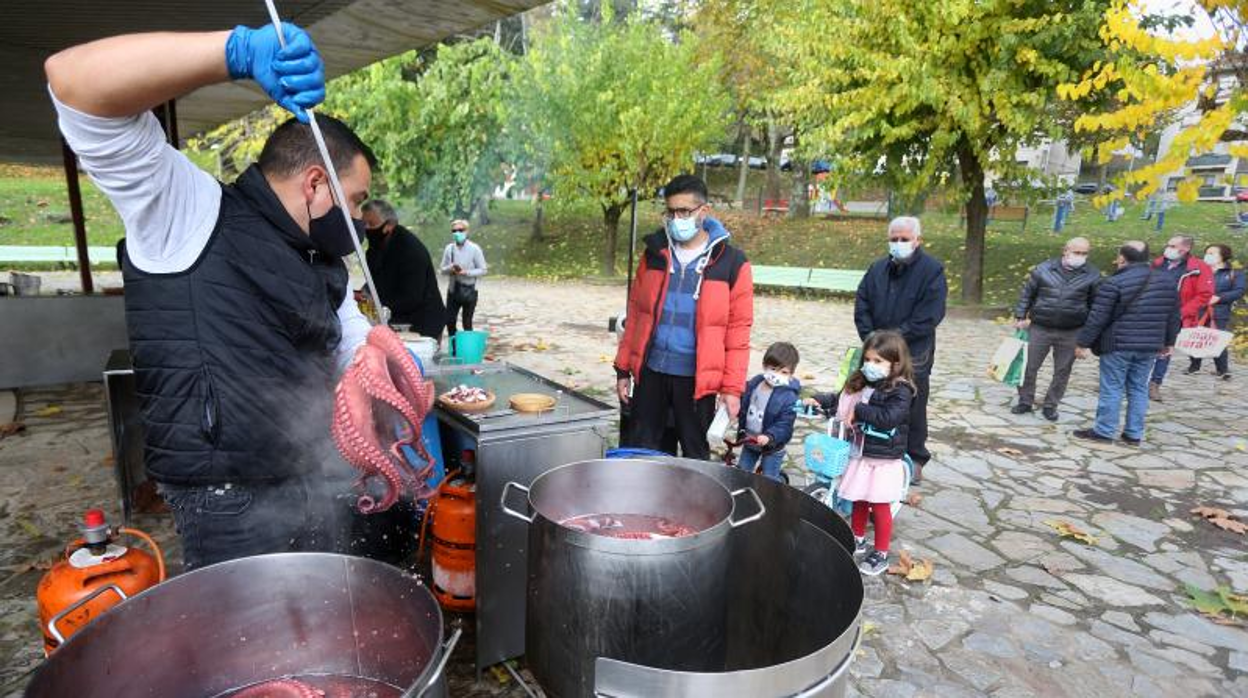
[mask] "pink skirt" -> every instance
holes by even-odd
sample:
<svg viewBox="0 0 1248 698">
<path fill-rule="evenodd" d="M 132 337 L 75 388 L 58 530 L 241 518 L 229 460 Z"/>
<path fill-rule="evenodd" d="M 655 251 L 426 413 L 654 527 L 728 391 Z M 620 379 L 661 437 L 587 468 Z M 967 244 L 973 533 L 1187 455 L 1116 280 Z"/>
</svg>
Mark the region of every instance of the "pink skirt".
<svg viewBox="0 0 1248 698">
<path fill-rule="evenodd" d="M 905 477 L 905 463 L 900 459 L 886 459 L 864 457 L 851 459 L 839 482 L 838 493 L 841 498 L 852 501 L 863 501 L 873 503 L 892 503 L 900 500 L 903 492 Z"/>
</svg>

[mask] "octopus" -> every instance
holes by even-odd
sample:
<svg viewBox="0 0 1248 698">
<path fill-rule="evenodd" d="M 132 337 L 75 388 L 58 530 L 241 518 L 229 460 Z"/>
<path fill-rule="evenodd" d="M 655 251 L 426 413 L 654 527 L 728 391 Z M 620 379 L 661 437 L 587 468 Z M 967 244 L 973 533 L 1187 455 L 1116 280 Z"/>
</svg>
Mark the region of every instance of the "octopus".
<svg viewBox="0 0 1248 698">
<path fill-rule="evenodd" d="M 252 686 L 232 695 L 231 698 L 324 698 L 327 693 L 295 679 L 277 679 Z"/>
<path fill-rule="evenodd" d="M 436 492 L 426 482 L 433 469 L 433 461 L 421 439 L 421 425 L 433 406 L 435 392 L 432 382 L 426 380 L 401 340 L 389 327 L 376 326 L 370 332 L 339 381 L 335 393 L 331 435 L 341 455 L 361 473 L 355 485 L 362 493 L 356 502 L 359 512 L 367 514 L 387 511 L 405 491 L 417 499 L 426 499 Z M 425 464 L 416 471 L 406 463 L 401 448 L 411 446 Z M 378 500 L 366 493 L 367 483 L 379 478 L 385 485 L 384 495 Z"/>
<path fill-rule="evenodd" d="M 665 517 L 631 514 L 589 514 L 565 519 L 560 524 L 571 529 L 597 535 L 630 540 L 655 540 L 693 535 L 698 532 L 695 528 L 672 521 Z"/>
</svg>

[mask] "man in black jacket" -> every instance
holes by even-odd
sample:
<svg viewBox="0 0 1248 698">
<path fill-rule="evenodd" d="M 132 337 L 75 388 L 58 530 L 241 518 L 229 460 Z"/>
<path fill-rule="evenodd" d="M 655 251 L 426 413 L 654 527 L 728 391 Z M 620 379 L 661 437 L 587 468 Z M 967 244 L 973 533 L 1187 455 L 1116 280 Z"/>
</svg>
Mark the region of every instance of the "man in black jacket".
<svg viewBox="0 0 1248 698">
<path fill-rule="evenodd" d="M 445 325 L 446 310 L 439 292 L 436 273 L 428 250 L 416 236 L 398 223 L 394 207 L 384 200 L 374 199 L 363 205 L 363 218 L 367 227 L 368 245 L 366 259 L 381 302 L 391 311 L 390 323 L 412 325 L 412 330 L 423 336 L 440 339 Z"/>
<path fill-rule="evenodd" d="M 1124 394 L 1127 400 L 1126 421 L 1120 436 L 1124 444 L 1137 446 L 1141 443 L 1149 401 L 1148 386 L 1153 365 L 1158 356 L 1170 356 L 1179 328 L 1179 296 L 1172 279 L 1150 269 L 1147 243 L 1132 241 L 1121 246 L 1117 260 L 1118 270 L 1099 285 L 1086 323 L 1077 335 L 1078 355 L 1085 359 L 1095 348 L 1100 357 L 1100 375 L 1099 398 L 1095 423 L 1092 428 L 1075 431 L 1074 437 L 1099 442 L 1112 442 L 1117 434 L 1120 407 Z"/>
<path fill-rule="evenodd" d="M 906 340 L 913 361 L 916 395 L 910 407 L 908 454 L 914 464 L 914 483 L 921 482 L 922 468 L 932 457 L 926 446 L 927 430 L 926 410 L 935 350 L 935 333 L 946 312 L 947 283 L 942 263 L 922 251 L 921 226 L 918 218 L 904 216 L 891 220 L 888 231 L 889 255 L 873 263 L 860 283 L 857 291 L 854 315 L 856 328 L 862 339 L 876 330 L 889 329 L 898 331 Z"/>
<path fill-rule="evenodd" d="M 1100 275 L 1096 269 L 1086 265 L 1091 243 L 1086 238 L 1076 237 L 1066 243 L 1061 257 L 1048 260 L 1034 267 L 1021 292 L 1014 314 L 1017 329 L 1030 328 L 1024 381 L 1019 387 L 1019 402 L 1011 411 L 1015 414 L 1025 414 L 1033 410 L 1038 372 L 1052 349 L 1054 360 L 1054 375 L 1044 400 L 1042 413 L 1050 422 L 1058 419 L 1057 406 L 1064 395 L 1075 358 L 1076 333 L 1086 320 Z"/>
</svg>

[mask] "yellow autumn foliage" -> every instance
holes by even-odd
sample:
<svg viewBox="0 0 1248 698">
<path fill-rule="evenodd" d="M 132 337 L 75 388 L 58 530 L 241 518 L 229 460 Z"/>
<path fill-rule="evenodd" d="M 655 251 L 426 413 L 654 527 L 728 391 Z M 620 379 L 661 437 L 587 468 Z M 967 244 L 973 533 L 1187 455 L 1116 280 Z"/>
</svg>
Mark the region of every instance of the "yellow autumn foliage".
<svg viewBox="0 0 1248 698">
<path fill-rule="evenodd" d="M 1085 114 L 1075 121 L 1075 130 L 1102 136 L 1096 154 L 1098 162 L 1106 162 L 1125 147 L 1165 128 L 1189 105 L 1219 103 L 1198 114 L 1195 121 L 1181 129 L 1168 151 L 1153 163 L 1122 175 L 1120 189 L 1099 203 L 1131 193 L 1141 200 L 1156 191 L 1167 175 L 1182 168 L 1189 157 L 1213 151 L 1225 132 L 1239 121 L 1248 105 L 1248 96 L 1243 85 L 1231 85 L 1231 95 L 1218 95 L 1217 77 L 1209 71 L 1232 52 L 1242 54 L 1242 42 L 1237 30 L 1248 16 L 1248 0 L 1198 0 L 1194 4 L 1196 26 L 1215 26 L 1214 35 L 1202 38 L 1189 31 L 1167 34 L 1141 25 L 1149 4 L 1141 0 L 1117 0 L 1106 13 L 1099 36 L 1115 58 L 1084 73 L 1078 81 L 1059 86 L 1058 97 L 1072 101 L 1100 93 L 1113 97 L 1114 106 L 1102 112 Z M 1194 178 L 1179 188 L 1179 200 L 1195 199 L 1199 186 Z M 1248 155 L 1248 146 L 1233 146 L 1231 154 Z"/>
</svg>

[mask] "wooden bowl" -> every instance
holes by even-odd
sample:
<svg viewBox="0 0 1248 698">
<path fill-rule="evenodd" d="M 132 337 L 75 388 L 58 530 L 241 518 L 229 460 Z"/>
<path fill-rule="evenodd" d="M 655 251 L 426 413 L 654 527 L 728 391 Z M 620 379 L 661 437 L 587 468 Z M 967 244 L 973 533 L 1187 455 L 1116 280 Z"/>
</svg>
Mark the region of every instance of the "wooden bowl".
<svg viewBox="0 0 1248 698">
<path fill-rule="evenodd" d="M 464 413 L 476 413 L 488 411 L 496 403 L 496 396 L 492 391 L 487 391 L 488 400 L 469 403 L 452 400 L 446 395 L 439 396 L 438 402 L 449 409 Z"/>
<path fill-rule="evenodd" d="M 511 408 L 518 412 L 527 413 L 539 413 L 548 411 L 553 409 L 557 403 L 556 398 L 552 396 L 538 393 L 520 393 L 511 396 L 509 401 Z"/>
</svg>

